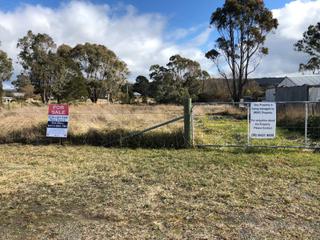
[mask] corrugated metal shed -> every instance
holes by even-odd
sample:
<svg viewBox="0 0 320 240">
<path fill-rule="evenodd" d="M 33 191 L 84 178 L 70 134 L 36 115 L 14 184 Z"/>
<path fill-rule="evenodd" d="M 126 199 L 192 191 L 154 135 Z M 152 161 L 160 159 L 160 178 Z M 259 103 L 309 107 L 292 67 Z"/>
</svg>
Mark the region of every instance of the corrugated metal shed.
<svg viewBox="0 0 320 240">
<path fill-rule="evenodd" d="M 291 77 L 287 77 L 280 83 L 276 89 L 276 101 L 319 101 L 320 99 L 320 75 L 316 75 L 312 76 L 305 76 Z"/>
<path fill-rule="evenodd" d="M 276 101 L 308 101 L 309 99 L 308 89 L 309 87 L 305 85 L 303 86 L 285 87 L 277 88 L 276 91 Z"/>
<path fill-rule="evenodd" d="M 266 88 L 269 88 L 274 87 L 278 85 L 280 83 L 286 78 L 284 77 L 276 77 L 272 78 L 257 78 L 251 79 L 256 82 L 260 87 L 268 89 Z"/>
<path fill-rule="evenodd" d="M 307 86 L 320 86 L 320 75 L 316 75 L 312 76 L 303 76 L 291 77 L 287 77 L 277 86 L 280 87 L 287 87 L 302 86 L 306 85 Z"/>
</svg>

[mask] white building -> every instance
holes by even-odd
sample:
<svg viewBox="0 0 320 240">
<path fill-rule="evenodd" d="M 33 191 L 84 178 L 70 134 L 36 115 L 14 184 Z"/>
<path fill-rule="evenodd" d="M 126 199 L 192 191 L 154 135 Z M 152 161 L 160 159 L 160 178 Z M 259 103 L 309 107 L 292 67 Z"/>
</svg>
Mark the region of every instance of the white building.
<svg viewBox="0 0 320 240">
<path fill-rule="evenodd" d="M 8 104 L 12 102 L 14 100 L 13 97 L 2 97 L 2 101 L 4 104 Z"/>
</svg>

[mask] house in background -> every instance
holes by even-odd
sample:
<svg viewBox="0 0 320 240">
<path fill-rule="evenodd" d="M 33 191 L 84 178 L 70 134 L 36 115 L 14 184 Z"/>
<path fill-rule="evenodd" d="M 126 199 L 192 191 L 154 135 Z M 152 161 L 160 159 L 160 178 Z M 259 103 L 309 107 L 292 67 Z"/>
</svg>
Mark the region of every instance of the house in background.
<svg viewBox="0 0 320 240">
<path fill-rule="evenodd" d="M 16 99 L 23 99 L 25 97 L 25 93 L 19 92 L 12 92 L 12 96 Z"/>
<path fill-rule="evenodd" d="M 309 101 L 316 102 L 320 101 L 320 75 L 315 75 L 313 76 L 308 76 L 290 77 L 286 77 L 279 83 L 275 89 L 276 101 Z M 266 95 L 267 97 L 267 92 Z"/>
<path fill-rule="evenodd" d="M 14 100 L 13 97 L 2 97 L 2 103 L 7 104 L 9 104 Z"/>
<path fill-rule="evenodd" d="M 8 104 L 17 100 L 20 100 L 24 99 L 25 95 L 25 93 L 19 92 L 15 91 L 17 90 L 11 89 L 5 89 L 4 92 L 2 99 L 0 99 L 4 104 Z"/>
</svg>

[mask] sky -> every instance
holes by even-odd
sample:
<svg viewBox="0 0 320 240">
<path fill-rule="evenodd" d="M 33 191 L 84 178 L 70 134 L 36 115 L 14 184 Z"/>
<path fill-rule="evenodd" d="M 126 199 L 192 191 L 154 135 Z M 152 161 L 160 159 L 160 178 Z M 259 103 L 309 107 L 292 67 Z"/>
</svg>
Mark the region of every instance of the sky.
<svg viewBox="0 0 320 240">
<path fill-rule="evenodd" d="M 205 53 L 214 47 L 214 41 L 217 37 L 216 29 L 208 27 L 211 13 L 218 7 L 222 6 L 224 0 L 112 0 L 60 1 L 56 0 L 0 0 L 0 33 L 1 49 L 7 52 L 14 61 L 15 77 L 21 70 L 20 66 L 16 63 L 18 51 L 16 47 L 17 40 L 25 35 L 27 31 L 31 30 L 35 33 L 46 33 L 53 37 L 54 41 L 59 45 L 63 43 L 73 46 L 78 43 L 91 42 L 105 45 L 112 50 L 123 60 L 127 63 L 130 71 L 130 80 L 134 80 L 137 75 L 148 75 L 150 65 L 155 64 L 166 64 L 171 55 L 178 54 L 199 61 L 202 67 L 213 75 L 217 75 L 215 67 L 211 62 L 204 57 Z M 300 39 L 308 26 L 320 21 L 320 0 L 265 0 L 266 6 L 273 11 L 274 16 L 278 19 L 280 25 L 276 31 L 267 37 L 266 45 L 269 49 L 269 55 L 263 59 L 261 64 L 253 76 L 262 77 L 296 75 L 299 63 L 306 61 L 307 56 L 293 50 L 293 44 Z"/>
</svg>

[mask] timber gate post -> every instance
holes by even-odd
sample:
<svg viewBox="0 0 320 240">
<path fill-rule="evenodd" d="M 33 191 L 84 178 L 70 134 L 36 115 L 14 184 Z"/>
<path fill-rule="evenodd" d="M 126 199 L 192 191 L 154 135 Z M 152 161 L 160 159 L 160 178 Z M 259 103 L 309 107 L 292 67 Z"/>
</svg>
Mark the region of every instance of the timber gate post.
<svg viewBox="0 0 320 240">
<path fill-rule="evenodd" d="M 192 100 L 193 99 L 189 98 L 185 100 L 184 109 L 184 135 L 185 147 L 189 148 L 192 147 L 193 147 L 193 124 L 192 105 Z"/>
</svg>

